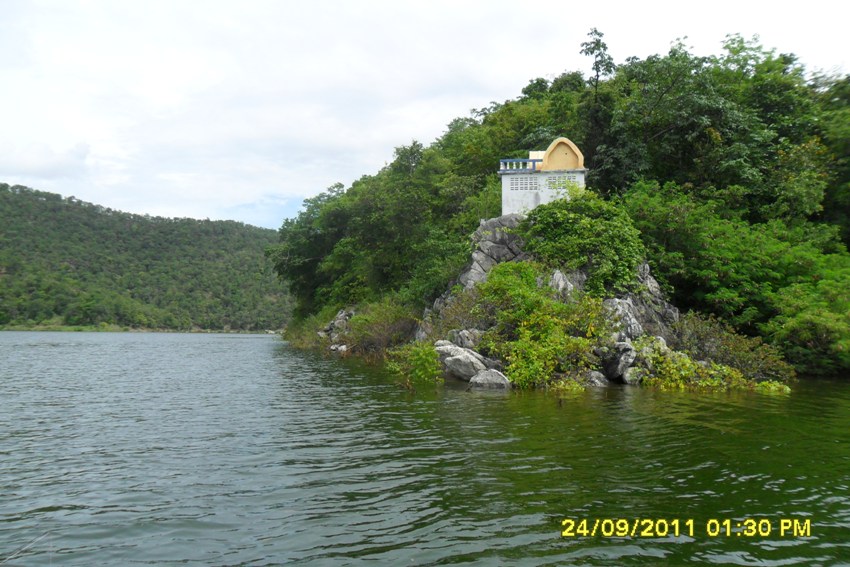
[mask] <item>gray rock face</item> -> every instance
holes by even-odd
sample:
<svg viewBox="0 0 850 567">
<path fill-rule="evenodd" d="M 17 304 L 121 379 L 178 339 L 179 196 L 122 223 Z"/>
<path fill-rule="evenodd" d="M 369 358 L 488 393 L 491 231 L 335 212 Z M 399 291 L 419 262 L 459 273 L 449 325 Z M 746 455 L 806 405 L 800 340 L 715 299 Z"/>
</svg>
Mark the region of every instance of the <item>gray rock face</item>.
<svg viewBox="0 0 850 567">
<path fill-rule="evenodd" d="M 619 298 L 612 298 L 604 300 L 603 304 L 620 323 L 620 329 L 617 338 L 618 341 L 623 341 L 635 339 L 643 335 L 644 330 L 637 317 L 638 312 L 633 302 L 633 297 L 627 297 L 623 299 Z"/>
<path fill-rule="evenodd" d="M 425 341 L 430 336 L 433 331 L 432 314 L 432 310 L 427 308 L 423 312 L 422 320 L 418 322 L 413 339 L 418 342 Z"/>
<path fill-rule="evenodd" d="M 632 340 L 646 334 L 661 336 L 666 338 L 671 336 L 671 327 L 679 318 L 679 310 L 667 301 L 658 283 L 651 274 L 648 264 L 644 263 L 639 267 L 637 281 L 641 290 L 636 293 L 629 293 L 619 297 L 606 299 L 603 303 L 620 323 L 620 329 L 615 340 L 621 341 Z"/>
<path fill-rule="evenodd" d="M 560 298 L 565 299 L 571 295 L 574 291 L 583 291 L 587 276 L 584 272 L 578 270 L 566 274 L 556 269 L 553 273 L 548 282 L 548 286 L 554 290 Z"/>
<path fill-rule="evenodd" d="M 463 270 L 458 278 L 458 282 L 465 288 L 469 288 L 486 279 L 487 275 L 494 265 L 503 262 L 526 259 L 526 255 L 522 250 L 522 240 L 509 230 L 518 226 L 522 218 L 520 214 L 514 213 L 480 222 L 480 226 L 473 235 L 473 243 L 477 246 L 473 252 L 470 264 Z M 439 310 L 439 306 L 435 305 L 435 310 Z"/>
<path fill-rule="evenodd" d="M 458 331 L 450 331 L 448 334 L 448 339 L 454 344 L 463 348 L 471 349 L 475 349 L 478 345 L 483 334 L 482 332 L 476 329 L 466 329 Z"/>
<path fill-rule="evenodd" d="M 511 383 L 504 374 L 496 370 L 488 369 L 476 373 L 470 380 L 470 388 L 481 389 L 511 389 Z"/>
<path fill-rule="evenodd" d="M 588 384 L 598 387 L 606 387 L 610 385 L 609 381 L 602 372 L 594 371 L 588 371 L 586 377 Z"/>
<path fill-rule="evenodd" d="M 349 328 L 349 321 L 354 314 L 353 310 L 342 309 L 337 314 L 333 320 L 323 329 L 316 333 L 322 338 L 328 338 L 333 343 L 337 343 L 342 335 L 348 332 Z"/>
<path fill-rule="evenodd" d="M 479 372 L 487 369 L 484 357 L 478 353 L 470 349 L 460 347 L 448 341 L 440 340 L 435 343 L 435 347 L 444 370 L 447 374 L 463 380 L 468 381 Z"/>
<path fill-rule="evenodd" d="M 605 376 L 608 380 L 621 381 L 626 371 L 634 361 L 637 355 L 636 351 L 630 342 L 617 342 L 612 347 L 602 349 L 597 353 L 600 357 L 602 364 L 602 369 Z"/>
</svg>

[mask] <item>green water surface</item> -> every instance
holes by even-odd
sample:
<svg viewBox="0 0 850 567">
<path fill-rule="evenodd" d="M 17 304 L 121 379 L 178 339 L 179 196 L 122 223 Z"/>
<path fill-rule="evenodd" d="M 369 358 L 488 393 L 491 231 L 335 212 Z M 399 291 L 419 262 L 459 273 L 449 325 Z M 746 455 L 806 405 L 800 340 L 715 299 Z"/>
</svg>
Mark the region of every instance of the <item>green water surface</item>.
<svg viewBox="0 0 850 567">
<path fill-rule="evenodd" d="M 850 565 L 850 381 L 801 381 L 789 396 L 660 392 L 631 387 L 602 389 L 563 399 L 535 392 L 503 394 L 472 393 L 456 382 L 407 392 L 375 368 L 298 352 L 272 336 L 0 332 L 0 565 Z M 617 520 L 637 525 L 646 537 L 610 534 Z M 580 532 L 581 521 L 596 534 L 562 535 L 565 518 Z"/>
</svg>

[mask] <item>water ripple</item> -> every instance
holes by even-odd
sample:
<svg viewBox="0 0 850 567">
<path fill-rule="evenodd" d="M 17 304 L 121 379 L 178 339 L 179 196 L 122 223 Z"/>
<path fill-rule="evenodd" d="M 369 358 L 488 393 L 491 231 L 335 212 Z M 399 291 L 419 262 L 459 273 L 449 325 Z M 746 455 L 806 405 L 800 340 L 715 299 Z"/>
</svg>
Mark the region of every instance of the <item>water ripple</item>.
<svg viewBox="0 0 850 567">
<path fill-rule="evenodd" d="M 728 394 L 699 395 L 612 388 L 561 401 L 536 393 L 481 397 L 450 386 L 409 394 L 375 370 L 290 350 L 271 336 L 211 335 L 0 333 L 0 399 L 4 400 L 0 420 L 0 563 L 7 565 L 258 565 L 461 564 L 502 565 L 587 565 L 690 564 L 837 565 L 850 555 L 847 533 L 850 528 L 850 434 L 850 389 L 843 383 L 806 383 L 791 397 Z M 644 538 L 560 537 L 563 518 L 692 518 L 696 533 Z M 766 537 L 710 536 L 705 531 L 709 520 L 741 522 L 749 518 L 768 520 L 775 529 Z M 811 520 L 811 536 L 779 537 L 781 519 Z"/>
</svg>

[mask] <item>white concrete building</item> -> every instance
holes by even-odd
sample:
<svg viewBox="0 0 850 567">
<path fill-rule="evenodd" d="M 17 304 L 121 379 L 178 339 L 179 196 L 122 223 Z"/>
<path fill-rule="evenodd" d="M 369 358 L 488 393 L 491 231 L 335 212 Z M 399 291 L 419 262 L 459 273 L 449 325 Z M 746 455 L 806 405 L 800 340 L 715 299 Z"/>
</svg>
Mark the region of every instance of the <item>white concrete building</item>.
<svg viewBox="0 0 850 567">
<path fill-rule="evenodd" d="M 562 137 L 553 141 L 546 151 L 529 152 L 529 159 L 501 159 L 499 173 L 502 180 L 502 215 L 513 213 L 527 213 L 538 205 L 550 202 L 558 198 L 567 197 L 567 188 L 572 184 L 584 189 L 586 172 L 583 155 L 576 145 L 567 138 Z"/>
</svg>

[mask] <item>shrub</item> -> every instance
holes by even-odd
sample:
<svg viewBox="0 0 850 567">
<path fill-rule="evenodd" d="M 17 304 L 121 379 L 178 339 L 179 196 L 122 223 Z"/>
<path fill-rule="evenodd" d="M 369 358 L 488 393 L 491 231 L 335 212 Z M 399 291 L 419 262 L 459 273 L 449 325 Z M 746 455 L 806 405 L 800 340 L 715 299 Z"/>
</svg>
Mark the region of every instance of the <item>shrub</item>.
<svg viewBox="0 0 850 567">
<path fill-rule="evenodd" d="M 648 337 L 638 341 L 636 345 L 645 361 L 644 377 L 641 383 L 646 386 L 667 390 L 683 390 L 687 389 L 706 390 L 745 389 L 752 386 L 753 382 L 746 380 L 741 372 L 731 367 L 715 363 L 697 362 L 685 353 L 659 347 L 654 338 Z"/>
<path fill-rule="evenodd" d="M 791 391 L 790 387 L 785 384 L 771 380 L 760 382 L 754 386 L 754 390 L 761 393 L 770 394 L 787 394 Z"/>
<path fill-rule="evenodd" d="M 539 265 L 528 262 L 499 264 L 492 269 L 487 280 L 478 285 L 479 301 L 476 308 L 491 315 L 495 325 L 483 336 L 481 345 L 485 352 L 506 361 L 506 374 L 518 388 L 526 388 L 545 384 L 557 374 L 578 375 L 594 366 L 593 347 L 598 344 L 601 338 L 609 335 L 611 330 L 600 300 L 586 295 L 579 295 L 570 303 L 562 303 L 555 298 L 553 290 L 540 284 L 544 274 Z"/>
<path fill-rule="evenodd" d="M 333 320 L 338 310 L 335 306 L 326 306 L 318 313 L 292 323 L 286 327 L 283 336 L 294 347 L 302 349 L 315 349 L 327 346 L 328 340 L 319 336 L 318 332 L 326 327 L 329 322 Z"/>
<path fill-rule="evenodd" d="M 586 291 L 599 297 L 608 291 L 622 291 L 628 289 L 634 282 L 638 265 L 643 261 L 645 251 L 638 231 L 625 211 L 589 192 L 585 192 L 569 200 L 563 199 L 539 206 L 530 212 L 518 229 L 526 242 L 526 250 L 550 266 L 568 270 L 583 269 L 587 274 Z"/>
<path fill-rule="evenodd" d="M 442 371 L 437 351 L 430 342 L 413 342 L 391 349 L 388 353 L 387 369 L 406 383 L 407 388 L 411 388 L 416 384 L 429 383 L 437 381 L 442 378 Z"/>
<path fill-rule="evenodd" d="M 785 361 L 777 348 L 762 342 L 761 338 L 751 338 L 738 334 L 728 325 L 712 316 L 704 317 L 694 312 L 689 312 L 673 325 L 670 347 L 685 352 L 695 359 L 708 361 L 733 367 L 740 371 L 746 378 L 756 381 L 772 380 L 782 382 L 791 380 L 796 376 L 793 367 Z"/>
<path fill-rule="evenodd" d="M 362 353 L 374 353 L 382 356 L 389 347 L 403 343 L 410 339 L 416 327 L 416 321 L 410 309 L 389 297 L 384 297 L 381 301 L 368 304 L 360 308 L 349 322 L 349 331 L 345 340 L 350 343 L 354 349 Z"/>
<path fill-rule="evenodd" d="M 548 390 L 560 396 L 572 395 L 584 392 L 586 389 L 585 385 L 578 381 L 568 377 L 551 382 L 548 386 Z"/>
<path fill-rule="evenodd" d="M 457 285 L 448 302 L 441 310 L 439 316 L 434 323 L 434 336 L 443 337 L 452 329 L 487 329 L 495 324 L 494 316 L 480 305 L 480 293 L 477 286 L 466 290 Z"/>
</svg>

